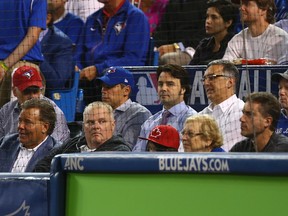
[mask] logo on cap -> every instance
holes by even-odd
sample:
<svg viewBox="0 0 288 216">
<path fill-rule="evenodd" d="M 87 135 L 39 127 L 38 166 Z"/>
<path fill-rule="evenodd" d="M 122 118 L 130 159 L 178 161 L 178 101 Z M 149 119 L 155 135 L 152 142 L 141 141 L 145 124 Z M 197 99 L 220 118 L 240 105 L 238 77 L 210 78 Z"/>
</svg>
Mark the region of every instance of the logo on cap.
<svg viewBox="0 0 288 216">
<path fill-rule="evenodd" d="M 153 129 L 150 135 L 150 137 L 157 138 L 158 140 L 159 136 L 160 138 L 162 134 L 160 129 L 157 127 Z"/>
<path fill-rule="evenodd" d="M 111 67 L 106 70 L 106 74 L 113 73 L 117 72 L 116 71 L 116 68 L 112 67 Z"/>
<path fill-rule="evenodd" d="M 21 76 L 24 76 L 28 78 L 29 79 L 31 79 L 34 74 L 33 74 L 32 70 L 30 70 L 26 72 Z"/>
</svg>

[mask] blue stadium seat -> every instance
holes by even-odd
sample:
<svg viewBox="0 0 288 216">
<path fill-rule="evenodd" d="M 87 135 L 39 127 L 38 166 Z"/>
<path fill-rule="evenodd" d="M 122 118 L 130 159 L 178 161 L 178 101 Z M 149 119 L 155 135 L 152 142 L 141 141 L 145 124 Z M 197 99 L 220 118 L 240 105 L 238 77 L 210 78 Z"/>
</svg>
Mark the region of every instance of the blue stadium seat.
<svg viewBox="0 0 288 216">
<path fill-rule="evenodd" d="M 158 64 L 159 52 L 154 50 L 155 45 L 154 38 L 152 37 L 150 37 L 149 46 L 148 53 L 147 57 L 146 66 L 158 66 Z"/>
<path fill-rule="evenodd" d="M 51 98 L 64 113 L 66 118 L 67 122 L 72 122 L 75 120 L 76 108 L 76 103 L 78 88 L 80 74 L 79 72 L 75 72 L 74 77 L 73 84 L 71 89 L 56 89 L 49 91 L 49 98 Z"/>
</svg>

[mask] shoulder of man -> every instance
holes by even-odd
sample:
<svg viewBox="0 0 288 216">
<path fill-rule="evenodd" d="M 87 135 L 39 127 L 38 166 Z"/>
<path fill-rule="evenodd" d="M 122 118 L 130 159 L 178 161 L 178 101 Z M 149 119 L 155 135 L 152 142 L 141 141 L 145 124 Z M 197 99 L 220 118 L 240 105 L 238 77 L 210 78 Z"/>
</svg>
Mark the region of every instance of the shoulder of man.
<svg viewBox="0 0 288 216">
<path fill-rule="evenodd" d="M 113 135 L 111 138 L 104 143 L 98 148 L 97 147 L 96 151 L 131 151 L 131 149 L 127 143 L 124 140 L 121 135 Z"/>
</svg>

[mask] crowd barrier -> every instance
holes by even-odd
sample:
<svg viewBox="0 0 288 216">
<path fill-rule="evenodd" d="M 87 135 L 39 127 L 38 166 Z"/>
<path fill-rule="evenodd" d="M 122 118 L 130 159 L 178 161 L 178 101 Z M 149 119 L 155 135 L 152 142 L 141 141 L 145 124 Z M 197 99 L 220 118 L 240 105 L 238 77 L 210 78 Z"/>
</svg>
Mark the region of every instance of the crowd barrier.
<svg viewBox="0 0 288 216">
<path fill-rule="evenodd" d="M 0 215 L 3 216 L 30 216 L 48 216 L 49 214 L 48 194 L 50 177 L 49 179 L 49 173 L 24 173 L 20 174 L 6 173 L 0 173 Z"/>
<path fill-rule="evenodd" d="M 63 215 L 72 216 L 101 215 L 112 216 L 119 215 L 132 216 L 163 215 L 168 216 L 181 215 L 211 215 L 215 216 L 230 215 L 238 216 L 247 215 L 263 216 L 278 215 L 286 215 L 288 210 L 286 199 L 288 188 L 288 154 L 260 154 L 220 153 L 204 153 L 200 154 L 174 153 L 141 153 L 136 154 L 126 153 L 105 153 L 81 154 L 73 154 L 59 155 L 52 161 L 50 201 L 50 215 L 57 216 Z"/>
<path fill-rule="evenodd" d="M 274 73 L 281 73 L 287 70 L 288 66 L 279 66 L 275 65 L 269 66 L 255 66 L 250 65 L 246 66 L 238 66 L 240 74 L 239 87 L 238 85 L 237 94 L 239 98 L 245 97 L 249 92 L 260 91 L 265 91 L 270 92 L 277 96 L 278 88 L 278 84 L 271 82 L 271 75 Z M 132 100 L 136 101 L 147 107 L 153 114 L 162 109 L 158 96 L 157 91 L 157 80 L 156 71 L 157 67 L 151 67 L 148 66 L 144 67 L 125 67 L 128 69 L 134 74 L 135 83 L 136 85 L 131 96 Z M 203 77 L 206 67 L 207 66 L 183 66 L 189 72 L 190 76 L 190 81 L 192 89 L 190 98 L 189 99 L 189 105 L 195 109 L 195 110 L 200 111 L 206 107 L 209 103 L 207 98 L 205 92 L 201 79 Z"/>
</svg>

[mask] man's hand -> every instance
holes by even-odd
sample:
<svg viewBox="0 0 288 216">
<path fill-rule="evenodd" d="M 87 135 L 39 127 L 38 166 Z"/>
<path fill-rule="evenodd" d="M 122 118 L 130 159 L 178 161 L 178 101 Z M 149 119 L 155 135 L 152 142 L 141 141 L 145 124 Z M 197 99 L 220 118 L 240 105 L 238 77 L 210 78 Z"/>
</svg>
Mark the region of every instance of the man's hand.
<svg viewBox="0 0 288 216">
<path fill-rule="evenodd" d="M 87 67 L 81 70 L 80 75 L 80 79 L 86 79 L 90 81 L 91 81 L 96 78 L 97 72 L 97 70 L 95 66 L 91 66 Z"/>
<path fill-rule="evenodd" d="M 159 54 L 160 57 L 165 54 L 168 53 L 172 52 L 176 52 L 175 47 L 173 44 L 169 44 L 167 45 L 163 45 L 158 48 Z"/>
</svg>

